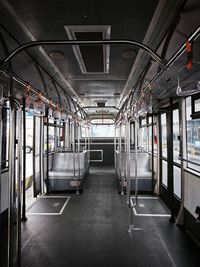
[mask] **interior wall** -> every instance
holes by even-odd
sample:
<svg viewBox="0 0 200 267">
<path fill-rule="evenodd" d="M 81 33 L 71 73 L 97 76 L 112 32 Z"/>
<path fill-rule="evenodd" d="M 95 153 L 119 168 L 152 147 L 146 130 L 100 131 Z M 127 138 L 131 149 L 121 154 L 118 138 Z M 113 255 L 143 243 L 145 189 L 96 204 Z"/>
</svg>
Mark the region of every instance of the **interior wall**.
<svg viewBox="0 0 200 267">
<path fill-rule="evenodd" d="M 187 210 L 195 217 L 198 216 L 195 214 L 195 210 L 197 205 L 200 206 L 200 190 L 199 192 L 200 184 L 200 178 L 193 174 L 188 172 L 185 172 L 185 201 L 184 205 Z"/>
<path fill-rule="evenodd" d="M 8 210 L 8 172 L 5 172 L 1 174 L 1 196 L 0 209 L 0 213 L 3 213 L 7 208 Z"/>
</svg>

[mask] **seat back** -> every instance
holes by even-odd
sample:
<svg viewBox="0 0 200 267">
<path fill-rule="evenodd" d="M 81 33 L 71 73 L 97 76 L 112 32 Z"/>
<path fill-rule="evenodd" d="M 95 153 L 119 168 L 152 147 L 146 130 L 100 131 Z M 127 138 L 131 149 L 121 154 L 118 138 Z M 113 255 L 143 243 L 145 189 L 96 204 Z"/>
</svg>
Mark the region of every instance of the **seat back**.
<svg viewBox="0 0 200 267">
<path fill-rule="evenodd" d="M 74 156 L 72 152 L 58 152 L 53 155 L 53 163 L 52 170 L 55 171 L 62 171 L 73 170 L 74 166 Z M 80 169 L 84 169 L 84 154 L 82 151 L 80 154 Z M 78 153 L 75 153 L 75 169 L 78 169 L 79 156 Z"/>
<path fill-rule="evenodd" d="M 150 155 L 148 153 L 144 152 L 138 152 L 137 157 L 137 170 L 138 172 L 142 171 L 146 172 L 144 171 L 149 171 L 150 169 Z M 135 153 L 131 153 L 130 156 L 130 170 L 133 171 L 135 170 Z"/>
</svg>

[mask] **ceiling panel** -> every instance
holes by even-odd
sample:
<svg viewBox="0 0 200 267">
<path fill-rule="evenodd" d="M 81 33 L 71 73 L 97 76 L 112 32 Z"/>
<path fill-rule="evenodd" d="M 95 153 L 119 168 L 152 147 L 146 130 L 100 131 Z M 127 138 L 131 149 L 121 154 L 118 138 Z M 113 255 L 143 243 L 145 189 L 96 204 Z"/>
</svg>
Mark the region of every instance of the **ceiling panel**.
<svg viewBox="0 0 200 267">
<path fill-rule="evenodd" d="M 64 26 L 67 25 L 111 25 L 111 39 L 130 39 L 142 42 L 158 2 L 158 0 L 153 0 L 149 1 L 143 0 L 138 1 L 128 0 L 120 1 L 118 0 L 114 1 L 110 0 L 94 1 L 88 0 L 82 1 L 78 0 L 68 1 L 60 0 L 52 1 L 30 0 L 23 1 L 17 0 L 8 0 L 9 3 L 15 11 L 18 16 L 37 40 L 68 39 Z M 110 46 L 110 66 L 108 74 L 83 74 L 73 52 L 72 47 L 60 46 L 43 47 L 48 55 L 53 51 L 61 51 L 64 57 L 60 59 L 50 58 L 61 72 L 65 78 L 70 84 L 77 94 L 84 94 L 88 96 L 106 96 L 113 97 L 114 103 L 116 99 L 114 93 L 121 93 L 133 64 L 138 50 L 132 47 L 124 45 Z M 95 61 L 95 57 L 91 47 L 85 47 L 89 63 L 92 68 L 99 67 Z M 87 104 L 84 97 L 83 104 Z M 127 57 L 126 54 L 133 55 Z"/>
</svg>

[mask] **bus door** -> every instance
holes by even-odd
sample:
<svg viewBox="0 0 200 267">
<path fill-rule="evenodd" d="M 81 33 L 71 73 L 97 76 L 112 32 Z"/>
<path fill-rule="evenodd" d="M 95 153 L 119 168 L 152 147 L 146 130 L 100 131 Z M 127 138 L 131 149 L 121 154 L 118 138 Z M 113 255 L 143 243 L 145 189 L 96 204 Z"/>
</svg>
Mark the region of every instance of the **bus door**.
<svg viewBox="0 0 200 267">
<path fill-rule="evenodd" d="M 21 132 L 22 128 L 22 114 L 21 105 L 13 97 L 8 101 L 4 101 L 2 97 L 0 100 L 0 158 L 1 165 L 0 174 L 0 199 L 3 200 L 0 207 L 0 229 L 1 233 L 0 238 L 0 265 L 14 267 L 20 266 L 21 252 L 20 248 L 21 246 L 21 164 L 22 148 L 21 144 L 22 136 Z"/>
<path fill-rule="evenodd" d="M 179 111 L 177 107 L 173 108 L 169 108 L 169 111 L 165 112 L 160 115 L 160 175 L 160 196 L 170 209 L 171 215 L 170 221 L 173 222 L 175 221 L 175 216 L 178 212 L 180 203 L 181 191 L 181 173 L 179 155 L 179 150 L 180 146 L 179 141 Z"/>
<path fill-rule="evenodd" d="M 44 178 L 43 164 L 44 166 L 43 162 L 44 158 L 43 159 L 44 144 L 43 146 L 44 138 L 44 133 L 43 128 L 44 126 L 43 121 L 43 117 L 35 116 L 34 115 L 33 129 L 34 127 L 33 136 L 33 183 L 34 197 L 37 197 L 37 195 L 45 193 L 44 192 L 44 182 L 43 176 Z"/>
</svg>

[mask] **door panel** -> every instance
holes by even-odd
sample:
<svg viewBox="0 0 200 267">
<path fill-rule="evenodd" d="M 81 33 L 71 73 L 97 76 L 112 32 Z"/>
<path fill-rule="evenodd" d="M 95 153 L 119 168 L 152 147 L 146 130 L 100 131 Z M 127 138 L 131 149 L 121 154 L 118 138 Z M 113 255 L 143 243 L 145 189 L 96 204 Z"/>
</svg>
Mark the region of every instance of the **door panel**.
<svg viewBox="0 0 200 267">
<path fill-rule="evenodd" d="M 161 181 L 160 192 L 161 196 L 166 203 L 169 207 L 171 211 L 172 216 L 170 221 L 174 221 L 174 217 L 177 213 L 179 209 L 180 200 L 179 199 L 181 195 L 181 177 L 179 155 L 179 151 L 180 147 L 179 140 L 179 112 L 178 108 L 170 109 L 169 107 L 169 111 L 161 114 L 160 119 L 161 143 L 161 151 L 160 155 L 161 157 L 160 161 L 161 167 Z"/>
</svg>

